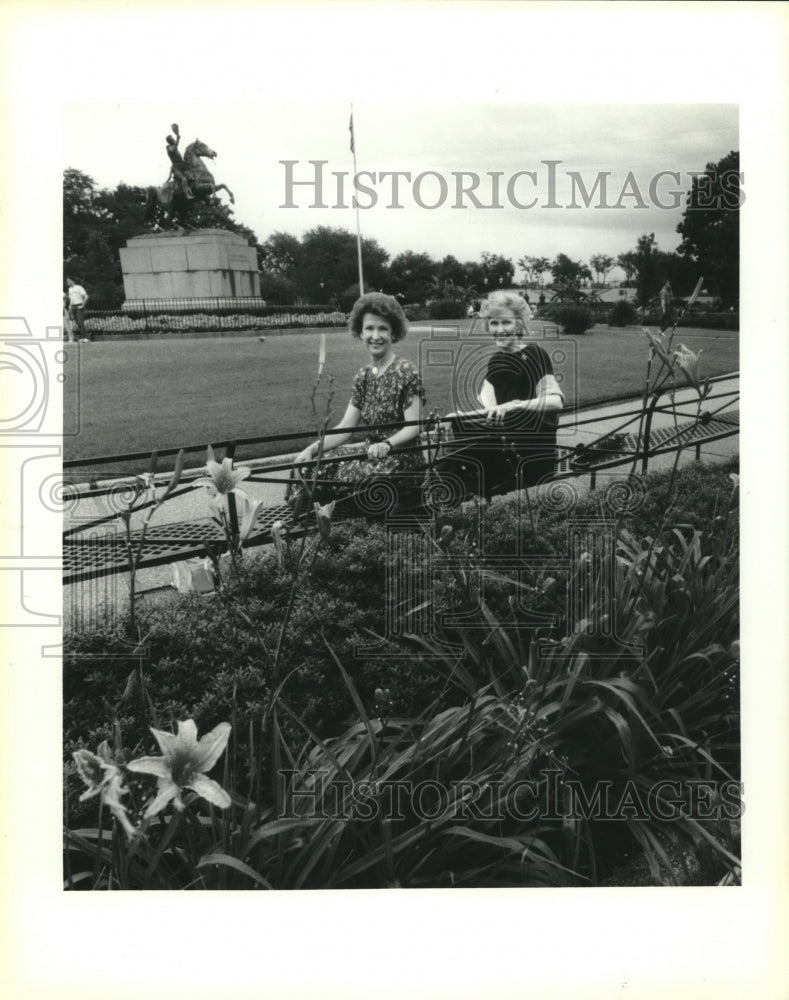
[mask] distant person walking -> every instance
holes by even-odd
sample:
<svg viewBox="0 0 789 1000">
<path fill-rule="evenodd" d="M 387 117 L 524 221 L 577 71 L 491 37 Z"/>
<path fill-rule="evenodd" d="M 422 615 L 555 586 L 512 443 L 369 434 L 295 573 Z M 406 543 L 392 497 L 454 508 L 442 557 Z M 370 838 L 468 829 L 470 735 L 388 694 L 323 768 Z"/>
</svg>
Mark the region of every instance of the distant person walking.
<svg viewBox="0 0 789 1000">
<path fill-rule="evenodd" d="M 64 292 L 63 297 L 63 331 L 64 339 L 70 342 L 74 342 L 74 323 L 71 317 L 69 299 L 68 295 Z"/>
<path fill-rule="evenodd" d="M 672 306 L 673 294 L 670 282 L 667 280 L 660 290 L 659 296 L 661 312 L 660 331 L 663 332 L 673 323 L 673 310 Z"/>
<path fill-rule="evenodd" d="M 67 278 L 66 281 L 70 312 L 71 318 L 75 324 L 79 333 L 79 340 L 83 343 L 89 342 L 91 338 L 88 336 L 85 323 L 84 310 L 89 297 L 85 289 L 71 278 Z"/>
</svg>

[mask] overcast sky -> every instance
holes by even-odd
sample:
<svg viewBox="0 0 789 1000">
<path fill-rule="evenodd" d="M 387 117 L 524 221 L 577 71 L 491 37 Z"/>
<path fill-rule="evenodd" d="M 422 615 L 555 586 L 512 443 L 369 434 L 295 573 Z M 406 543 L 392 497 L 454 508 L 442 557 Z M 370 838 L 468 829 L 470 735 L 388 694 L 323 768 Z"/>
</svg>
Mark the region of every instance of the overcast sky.
<svg viewBox="0 0 789 1000">
<path fill-rule="evenodd" d="M 617 254 L 633 248 L 639 235 L 654 231 L 660 249 L 674 250 L 680 240 L 676 232 L 691 174 L 739 147 L 737 105 L 730 104 L 354 103 L 357 168 L 368 191 L 359 193 L 361 234 L 377 239 L 392 256 L 409 248 L 440 258 L 450 253 L 462 260 L 476 259 L 486 250 L 517 260 L 524 255 L 554 257 L 559 251 L 586 262 L 595 253 Z M 88 173 L 100 187 L 114 188 L 119 182 L 141 185 L 164 182 L 169 170 L 164 141 L 173 121 L 180 125 L 183 148 L 198 136 L 219 154 L 207 164 L 218 182 L 226 183 L 236 196 L 235 217 L 264 240 L 277 229 L 299 236 L 317 225 L 340 226 L 355 231 L 348 103 L 234 104 L 187 104 L 172 100 L 158 104 L 71 104 L 64 108 L 63 163 Z M 314 207 L 316 168 L 321 172 L 323 208 Z M 387 171 L 406 171 L 394 192 L 392 178 L 380 178 Z M 318 169 L 309 161 L 327 161 Z"/>
</svg>

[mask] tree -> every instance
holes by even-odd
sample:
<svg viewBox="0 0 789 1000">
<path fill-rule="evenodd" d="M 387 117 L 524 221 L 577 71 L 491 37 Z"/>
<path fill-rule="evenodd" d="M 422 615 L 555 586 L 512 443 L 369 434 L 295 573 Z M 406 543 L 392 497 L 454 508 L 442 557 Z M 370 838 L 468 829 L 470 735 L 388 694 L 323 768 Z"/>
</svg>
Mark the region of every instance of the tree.
<svg viewBox="0 0 789 1000">
<path fill-rule="evenodd" d="M 406 251 L 394 257 L 389 266 L 388 273 L 388 283 L 391 293 L 403 301 L 410 303 L 420 303 L 425 302 L 431 289 L 431 284 L 437 273 L 437 264 L 429 254 Z"/>
<path fill-rule="evenodd" d="M 659 266 L 661 285 L 664 280 L 669 280 L 675 297 L 689 297 L 693 290 L 698 279 L 703 276 L 697 264 L 688 258 L 675 252 L 665 253 L 661 252 L 659 256 Z"/>
<path fill-rule="evenodd" d="M 142 204 L 135 203 L 135 197 L 142 189 L 121 185 L 119 197 L 115 200 L 110 192 L 97 190 L 95 183 L 90 176 L 74 168 L 68 168 L 63 175 L 63 255 L 64 277 L 70 276 L 87 286 L 94 304 L 119 305 L 123 300 L 123 283 L 118 251 L 128 238 L 138 232 L 142 217 Z"/>
<path fill-rule="evenodd" d="M 357 244 L 355 235 L 345 229 L 320 226 L 307 232 L 301 240 L 301 260 L 296 282 L 298 292 L 312 302 L 327 302 L 333 297 L 340 299 L 354 283 L 358 283 Z M 386 279 L 386 265 L 390 255 L 373 239 L 362 239 L 362 252 L 365 288 L 381 288 Z"/>
<path fill-rule="evenodd" d="M 613 267 L 615 262 L 613 258 L 605 254 L 595 254 L 590 259 L 590 264 L 593 270 L 598 277 L 599 283 L 604 283 L 607 274 Z"/>
<path fill-rule="evenodd" d="M 543 288 L 544 284 L 542 280 L 542 276 L 550 271 L 551 267 L 551 264 L 549 259 L 545 257 L 537 257 L 531 258 L 532 264 L 532 269 L 536 280 L 539 281 L 541 288 Z"/>
<path fill-rule="evenodd" d="M 636 278 L 636 300 L 639 305 L 646 306 L 651 299 L 656 296 L 661 285 L 658 263 L 659 259 L 659 253 L 653 232 L 638 238 L 635 254 L 637 271 Z"/>
<path fill-rule="evenodd" d="M 517 265 L 523 270 L 525 277 L 525 284 L 527 285 L 534 280 L 534 266 L 535 258 L 529 256 L 525 256 L 517 261 Z"/>
<path fill-rule="evenodd" d="M 437 266 L 436 274 L 440 281 L 447 281 L 459 286 L 463 285 L 468 280 L 467 265 L 462 264 L 453 255 L 446 255 Z"/>
<path fill-rule="evenodd" d="M 295 277 L 301 262 L 302 250 L 299 239 L 291 234 L 279 231 L 275 231 L 259 248 L 259 258 L 261 269 L 274 276 L 292 281 Z"/>
<path fill-rule="evenodd" d="M 620 268 L 625 272 L 625 283 L 627 287 L 635 276 L 638 269 L 638 265 L 635 252 L 629 251 L 618 255 L 616 262 Z"/>
<path fill-rule="evenodd" d="M 563 253 L 559 253 L 556 257 L 550 267 L 551 274 L 555 281 L 571 282 L 580 285 L 585 273 L 589 273 L 588 268 L 581 262 L 573 260 Z"/>
<path fill-rule="evenodd" d="M 292 304 L 297 296 L 295 283 L 288 278 L 274 273 L 263 271 L 260 275 L 259 280 L 261 297 L 266 300 L 266 304 Z"/>
<path fill-rule="evenodd" d="M 481 257 L 484 279 L 487 279 L 487 286 L 489 290 L 512 285 L 514 276 L 514 268 L 512 262 L 507 258 L 483 250 Z"/>
<path fill-rule="evenodd" d="M 731 151 L 716 164 L 708 163 L 703 174 L 693 178 L 691 189 L 687 196 L 687 205 L 676 231 L 683 237 L 677 252 L 696 265 L 699 274 L 704 276 L 707 287 L 720 298 L 725 306 L 735 306 L 739 301 L 739 206 L 745 200 L 741 189 L 742 177 L 739 171 L 739 151 Z"/>
<path fill-rule="evenodd" d="M 486 295 L 488 290 L 487 283 L 488 280 L 484 266 L 480 262 L 468 261 L 463 263 L 463 278 L 457 283 L 475 287 L 480 296 Z"/>
<path fill-rule="evenodd" d="M 88 241 L 101 225 L 101 219 L 96 204 L 96 185 L 91 177 L 76 169 L 69 168 L 63 172 L 63 251 L 64 261 L 69 262 L 84 255 Z"/>
</svg>

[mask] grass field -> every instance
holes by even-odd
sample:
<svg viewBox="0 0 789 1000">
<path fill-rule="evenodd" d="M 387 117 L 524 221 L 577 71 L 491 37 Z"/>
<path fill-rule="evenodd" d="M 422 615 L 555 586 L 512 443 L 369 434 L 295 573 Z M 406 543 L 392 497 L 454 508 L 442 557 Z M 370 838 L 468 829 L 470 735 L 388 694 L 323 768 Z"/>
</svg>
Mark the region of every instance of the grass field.
<svg viewBox="0 0 789 1000">
<path fill-rule="evenodd" d="M 78 433 L 64 437 L 65 460 L 147 451 L 235 439 L 304 431 L 307 438 L 315 435 L 309 397 L 317 372 L 320 332 L 270 336 L 263 344 L 255 337 L 188 338 L 153 340 L 100 341 L 68 351 L 64 397 L 66 427 L 78 427 Z M 640 328 L 615 329 L 601 326 L 578 338 L 547 335 L 539 323 L 532 323 L 533 332 L 554 359 L 554 369 L 561 378 L 567 407 L 638 393 L 643 389 L 648 344 Z M 421 366 L 429 408 L 444 413 L 470 404 L 473 388 L 481 377 L 491 347 L 478 324 L 469 336 L 470 321 L 413 327 L 407 339 L 397 346 L 397 353 Z M 342 328 L 326 331 L 327 353 L 325 373 L 335 375 L 333 419 L 339 419 L 347 402 L 354 373 L 366 362 L 366 350 Z M 702 371 L 705 376 L 722 374 L 738 370 L 739 333 L 688 329 L 679 330 L 674 340 L 696 351 L 703 348 Z M 295 441 L 254 447 L 238 451 L 237 458 L 292 451 L 299 443 Z"/>
</svg>

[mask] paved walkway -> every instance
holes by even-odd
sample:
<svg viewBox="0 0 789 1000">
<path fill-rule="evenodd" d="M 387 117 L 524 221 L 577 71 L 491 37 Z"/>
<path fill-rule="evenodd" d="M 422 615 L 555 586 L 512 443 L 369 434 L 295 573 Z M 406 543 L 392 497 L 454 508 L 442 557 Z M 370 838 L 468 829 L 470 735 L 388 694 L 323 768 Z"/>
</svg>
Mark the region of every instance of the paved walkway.
<svg viewBox="0 0 789 1000">
<path fill-rule="evenodd" d="M 641 400 L 633 399 L 620 402 L 593 405 L 562 416 L 558 436 L 558 445 L 570 447 L 591 442 L 610 432 L 624 434 L 637 432 Z M 99 620 L 124 608 L 128 603 L 128 574 L 116 574 L 84 584 L 72 584 L 64 588 L 65 623 L 80 621 L 84 627 L 87 618 Z M 206 491 L 199 487 L 162 505 L 153 516 L 151 524 L 159 525 L 206 518 L 210 515 Z M 247 463 L 264 482 L 245 482 L 242 487 L 251 499 L 262 499 L 268 507 L 284 502 L 285 484 L 266 481 L 266 467 L 291 460 L 292 454 Z M 737 376 L 715 383 L 712 395 L 703 406 L 715 414 L 739 411 L 739 380 Z M 68 511 L 66 526 L 70 528 L 108 513 L 108 497 L 82 499 Z M 153 594 L 171 586 L 173 579 L 172 565 L 142 569 L 138 574 L 138 592 Z M 709 462 L 725 461 L 739 452 L 739 435 L 733 436 L 701 445 L 700 458 Z M 696 412 L 694 390 L 684 389 L 675 393 L 679 423 L 691 420 Z M 650 458 L 649 471 L 670 466 L 674 460 L 674 453 L 668 453 Z M 657 412 L 653 420 L 653 431 L 674 426 L 672 413 Z M 628 465 L 595 473 L 599 484 L 602 477 L 619 478 L 628 474 Z M 591 476 L 587 474 L 573 479 L 576 489 L 589 489 Z M 680 458 L 683 465 L 695 460 L 696 448 L 690 446 Z M 285 478 L 287 473 L 273 472 L 269 478 Z M 140 526 L 141 515 L 135 515 L 132 526 Z"/>
</svg>

